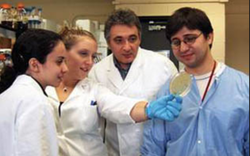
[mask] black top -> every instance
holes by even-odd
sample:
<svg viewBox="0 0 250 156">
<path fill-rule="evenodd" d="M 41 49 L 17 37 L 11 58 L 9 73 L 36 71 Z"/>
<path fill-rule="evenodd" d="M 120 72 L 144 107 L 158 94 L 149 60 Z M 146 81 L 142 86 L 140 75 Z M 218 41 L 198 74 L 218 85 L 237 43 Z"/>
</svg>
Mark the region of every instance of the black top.
<svg viewBox="0 0 250 156">
<path fill-rule="evenodd" d="M 115 66 L 119 71 L 123 80 L 125 80 L 128 73 L 131 67 L 132 63 L 129 64 L 128 69 L 123 69 L 115 57 L 114 58 L 114 62 Z"/>
<path fill-rule="evenodd" d="M 60 102 L 59 109 L 58 107 L 59 117 L 61 117 L 61 108 L 64 102 Z"/>
</svg>

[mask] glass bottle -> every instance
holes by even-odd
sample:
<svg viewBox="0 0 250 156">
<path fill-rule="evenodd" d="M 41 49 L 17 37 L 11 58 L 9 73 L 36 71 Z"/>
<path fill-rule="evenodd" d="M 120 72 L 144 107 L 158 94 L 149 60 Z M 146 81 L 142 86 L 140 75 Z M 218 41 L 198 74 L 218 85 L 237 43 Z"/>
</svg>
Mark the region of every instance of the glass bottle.
<svg viewBox="0 0 250 156">
<path fill-rule="evenodd" d="M 28 27 L 28 20 L 26 16 L 27 13 L 25 9 L 23 4 L 21 3 L 19 3 L 17 7 L 18 14 L 17 23 L 17 29 L 24 30 L 26 30 Z"/>
<path fill-rule="evenodd" d="M 1 5 L 2 19 L 1 24 L 7 27 L 13 28 L 12 27 L 12 23 L 13 24 L 11 20 L 11 5 L 10 5 L 6 3 Z"/>
</svg>

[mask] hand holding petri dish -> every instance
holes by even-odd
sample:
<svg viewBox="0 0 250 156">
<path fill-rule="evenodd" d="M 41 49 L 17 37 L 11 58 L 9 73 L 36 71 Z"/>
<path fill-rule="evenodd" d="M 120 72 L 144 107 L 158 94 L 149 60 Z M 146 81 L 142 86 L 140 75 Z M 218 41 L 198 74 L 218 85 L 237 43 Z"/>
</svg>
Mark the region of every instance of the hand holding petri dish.
<svg viewBox="0 0 250 156">
<path fill-rule="evenodd" d="M 170 83 L 170 92 L 171 94 L 183 97 L 187 95 L 190 92 L 191 88 L 192 78 L 191 80 L 191 75 L 184 71 L 183 72 L 177 73 L 173 78 Z"/>
</svg>

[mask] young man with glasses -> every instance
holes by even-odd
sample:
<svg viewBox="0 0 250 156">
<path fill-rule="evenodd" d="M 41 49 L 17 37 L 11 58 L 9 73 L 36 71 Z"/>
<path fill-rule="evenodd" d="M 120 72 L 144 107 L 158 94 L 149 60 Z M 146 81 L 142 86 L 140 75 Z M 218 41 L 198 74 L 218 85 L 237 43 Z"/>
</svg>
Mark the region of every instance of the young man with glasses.
<svg viewBox="0 0 250 156">
<path fill-rule="evenodd" d="M 206 14 L 201 10 L 190 8 L 181 8 L 172 15 L 167 27 L 167 36 L 171 41 L 174 54 L 178 60 L 182 62 L 185 66 L 185 71 L 192 76 L 192 85 L 191 90 L 188 95 L 183 98 L 183 110 L 178 119 L 171 123 L 158 120 L 151 120 L 144 129 L 144 142 L 141 150 L 142 156 L 249 156 L 249 77 L 246 75 L 214 60 L 212 56 L 211 51 L 214 35 L 211 23 Z M 169 91 L 169 81 L 159 93 L 159 97 L 166 95 Z"/>
</svg>

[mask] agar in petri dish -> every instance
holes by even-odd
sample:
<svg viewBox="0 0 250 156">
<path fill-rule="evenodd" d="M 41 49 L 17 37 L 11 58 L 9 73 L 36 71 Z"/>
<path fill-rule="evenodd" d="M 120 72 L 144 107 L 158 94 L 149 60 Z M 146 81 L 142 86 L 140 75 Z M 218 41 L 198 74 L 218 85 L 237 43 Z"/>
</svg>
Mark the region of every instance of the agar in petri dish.
<svg viewBox="0 0 250 156">
<path fill-rule="evenodd" d="M 173 77 L 173 78 L 170 83 L 170 93 L 176 95 L 183 97 L 187 95 L 190 92 L 192 80 L 191 77 L 191 75 L 185 72 L 181 72 L 177 74 Z"/>
</svg>

